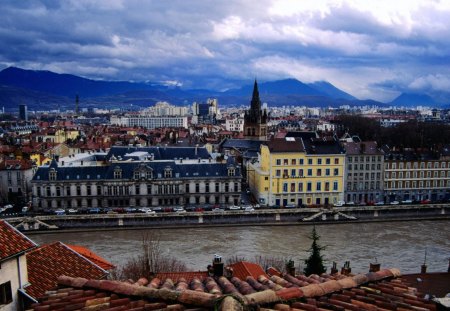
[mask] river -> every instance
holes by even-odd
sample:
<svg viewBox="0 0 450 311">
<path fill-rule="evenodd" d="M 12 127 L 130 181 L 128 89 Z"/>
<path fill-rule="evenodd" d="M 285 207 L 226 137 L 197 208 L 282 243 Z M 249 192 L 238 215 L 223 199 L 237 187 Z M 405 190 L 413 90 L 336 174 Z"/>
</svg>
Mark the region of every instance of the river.
<svg viewBox="0 0 450 311">
<path fill-rule="evenodd" d="M 333 261 L 337 262 L 337 268 L 343 267 L 345 261 L 349 261 L 353 273 L 368 272 L 369 262 L 379 262 L 382 268 L 399 268 L 402 273 L 418 273 L 424 261 L 426 251 L 426 262 L 429 272 L 438 272 L 447 271 L 450 255 L 450 221 L 446 220 L 431 221 L 375 222 L 370 223 L 317 225 L 316 229 L 320 237 L 319 244 L 326 247 L 322 252 L 328 271 Z M 205 270 L 207 265 L 210 264 L 215 254 L 221 255 L 225 259 L 236 256 L 253 262 L 257 255 L 295 260 L 296 266 L 308 257 L 311 241 L 308 237 L 313 226 L 287 226 L 262 226 L 162 229 L 157 229 L 163 252 L 181 260 L 192 270 Z M 116 265 L 122 265 L 130 258 L 139 253 L 143 233 L 147 230 L 139 229 L 137 230 L 124 230 L 30 234 L 29 237 L 37 243 L 41 244 L 59 241 L 69 244 L 83 245 Z"/>
</svg>

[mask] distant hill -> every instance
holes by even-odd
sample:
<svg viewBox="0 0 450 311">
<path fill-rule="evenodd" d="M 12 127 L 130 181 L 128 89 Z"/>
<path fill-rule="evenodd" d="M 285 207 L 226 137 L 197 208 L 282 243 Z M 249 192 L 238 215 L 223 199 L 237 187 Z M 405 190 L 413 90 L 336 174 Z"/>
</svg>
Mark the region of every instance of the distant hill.
<svg viewBox="0 0 450 311">
<path fill-rule="evenodd" d="M 118 94 L 132 90 L 153 90 L 163 87 L 161 86 L 156 87 L 152 85 L 142 83 L 138 83 L 109 81 L 100 81 L 87 79 L 68 74 L 59 74 L 48 71 L 44 71 L 26 70 L 14 67 L 10 67 L 0 71 L 0 85 L 5 85 L 23 88 L 56 95 L 70 97 L 74 98 L 77 94 L 81 97 L 94 97 L 107 95 Z"/>
<path fill-rule="evenodd" d="M 307 85 L 315 89 L 332 98 L 338 99 L 357 100 L 355 97 L 337 88 L 333 85 L 328 82 L 324 81 L 313 82 Z"/>
<path fill-rule="evenodd" d="M 389 103 L 393 106 L 403 106 L 407 107 L 426 106 L 431 106 L 433 107 L 441 105 L 434 100 L 434 99 L 427 95 L 423 94 L 402 93 L 401 95 L 396 98 L 391 102 Z"/>
<path fill-rule="evenodd" d="M 234 89 L 222 92 L 204 89 L 186 89 L 169 87 L 155 83 L 137 83 L 122 81 L 102 81 L 92 80 L 68 74 L 59 74 L 48 71 L 36 71 L 11 67 L 0 71 L 0 105 L 11 110 L 17 110 L 18 104 L 27 104 L 30 109 L 38 110 L 67 109 L 74 109 L 76 95 L 80 95 L 80 108 L 93 107 L 115 108 L 148 107 L 159 101 L 167 101 L 176 105 L 191 105 L 193 101 L 204 102 L 209 98 L 218 98 L 221 107 L 231 106 L 248 106 L 252 95 L 253 83 Z M 307 84 L 295 79 L 286 79 L 258 83 L 261 100 L 272 106 L 295 106 L 338 107 L 342 105 L 358 106 L 365 105 L 374 105 L 383 106 L 383 103 L 368 100 L 362 101 L 324 81 Z"/>
</svg>

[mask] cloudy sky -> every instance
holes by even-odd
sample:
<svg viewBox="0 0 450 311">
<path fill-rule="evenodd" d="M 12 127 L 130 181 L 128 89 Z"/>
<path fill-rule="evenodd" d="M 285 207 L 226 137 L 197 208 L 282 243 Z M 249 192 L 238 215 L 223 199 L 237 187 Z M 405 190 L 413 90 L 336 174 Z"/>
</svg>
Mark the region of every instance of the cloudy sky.
<svg viewBox="0 0 450 311">
<path fill-rule="evenodd" d="M 402 92 L 450 92 L 450 1 L 417 0 L 333 1 L 314 0 L 202 1 L 188 0 L 158 1 L 118 0 L 29 0 L 1 0 L 0 5 L 0 69 L 10 66 L 75 74 L 94 79 L 162 82 L 181 85 L 185 88 L 203 88 L 224 89 L 249 84 L 256 77 L 261 81 L 293 77 L 306 83 L 325 80 L 361 99 L 370 98 L 387 102 Z"/>
</svg>

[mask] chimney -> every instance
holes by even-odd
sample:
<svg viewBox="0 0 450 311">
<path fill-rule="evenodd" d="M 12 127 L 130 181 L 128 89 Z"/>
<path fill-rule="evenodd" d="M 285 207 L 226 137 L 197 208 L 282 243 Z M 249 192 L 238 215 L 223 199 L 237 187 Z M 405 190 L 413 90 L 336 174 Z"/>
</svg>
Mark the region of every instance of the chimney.
<svg viewBox="0 0 450 311">
<path fill-rule="evenodd" d="M 341 269 L 341 274 L 345 275 L 349 275 L 351 273 L 350 262 L 351 261 L 346 261 L 344 265 Z"/>
<path fill-rule="evenodd" d="M 426 274 L 427 272 L 427 265 L 426 264 L 422 264 L 421 267 L 421 274 Z"/>
<path fill-rule="evenodd" d="M 287 274 L 291 275 L 291 276 L 295 277 L 295 265 L 293 260 L 289 260 L 286 264 L 286 270 Z"/>
<path fill-rule="evenodd" d="M 376 263 L 377 262 L 373 263 L 370 263 L 369 273 L 370 272 L 376 272 L 380 271 L 380 263 Z"/>
<path fill-rule="evenodd" d="M 81 161 L 80 165 L 83 166 L 83 161 Z"/>
<path fill-rule="evenodd" d="M 332 266 L 330 274 L 333 275 L 338 273 L 337 264 L 336 262 L 333 262 L 333 266 Z"/>
<path fill-rule="evenodd" d="M 219 277 L 223 276 L 224 272 L 224 265 L 222 261 L 222 257 L 218 255 L 214 255 L 214 258 L 212 268 L 213 274 L 215 277 Z"/>
<path fill-rule="evenodd" d="M 360 153 L 362 153 L 362 155 L 365 151 L 365 147 L 366 147 L 364 143 L 360 143 Z"/>
</svg>

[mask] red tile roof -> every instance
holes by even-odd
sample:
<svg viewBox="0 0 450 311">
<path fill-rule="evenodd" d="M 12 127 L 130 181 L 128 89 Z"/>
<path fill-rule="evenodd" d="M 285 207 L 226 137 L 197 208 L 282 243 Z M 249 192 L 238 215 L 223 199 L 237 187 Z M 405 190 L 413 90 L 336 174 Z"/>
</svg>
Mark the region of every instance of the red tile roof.
<svg viewBox="0 0 450 311">
<path fill-rule="evenodd" d="M 154 277 L 161 280 L 163 280 L 170 279 L 176 283 L 177 282 L 181 279 L 187 280 L 185 281 L 189 283 L 195 278 L 198 278 L 199 280 L 203 280 L 208 277 L 208 272 L 206 271 L 198 271 L 196 272 L 165 272 L 159 273 Z"/>
<path fill-rule="evenodd" d="M 109 262 L 105 259 L 99 256 L 87 248 L 84 247 L 79 245 L 68 245 L 67 243 L 66 247 L 67 246 L 76 252 L 80 254 L 88 259 L 100 267 L 105 270 L 110 270 L 114 268 L 115 266 L 111 263 Z"/>
<path fill-rule="evenodd" d="M 43 296 L 46 291 L 53 289 L 57 287 L 57 280 L 59 276 L 64 275 L 75 277 L 80 277 L 92 279 L 102 279 L 109 273 L 92 262 L 60 242 L 55 243 L 44 245 L 26 254 L 27 261 L 28 279 L 31 285 L 26 288 L 26 293 L 35 298 Z"/>
<path fill-rule="evenodd" d="M 233 268 L 233 276 L 237 277 L 241 280 L 246 280 L 249 275 L 255 279 L 262 275 L 265 277 L 268 277 L 260 265 L 254 263 L 243 261 L 241 261 L 231 265 L 229 266 Z"/>
<path fill-rule="evenodd" d="M 37 246 L 36 244 L 21 233 L 7 222 L 3 220 L 0 220 L 0 262 L 12 256 L 18 255 Z"/>
<path fill-rule="evenodd" d="M 436 304 L 425 297 L 401 278 L 398 269 L 386 269 L 378 272 L 352 276 L 336 275 L 308 276 L 317 283 L 301 286 L 282 278 L 272 278 L 279 283 L 260 277 L 261 282 L 251 278 L 251 282 L 238 282 L 235 277 L 229 280 L 223 277 L 213 279 L 210 277 L 205 279 L 203 287 L 196 282 L 189 284 L 183 280 L 176 284 L 170 282 L 158 282 L 161 286 L 149 286 L 146 280 L 132 284 L 123 282 L 106 280 L 92 280 L 62 276 L 57 280 L 60 287 L 56 292 L 48 292 L 39 304 L 30 306 L 36 310 L 72 310 L 85 308 L 91 310 L 110 309 L 119 310 L 151 310 L 155 309 L 176 310 L 192 309 L 211 310 L 254 310 L 264 308 L 282 310 L 300 309 L 310 311 L 333 310 L 349 310 L 353 311 L 366 310 L 436 310 Z M 288 278 L 294 282 L 300 281 L 299 276 Z"/>
</svg>

